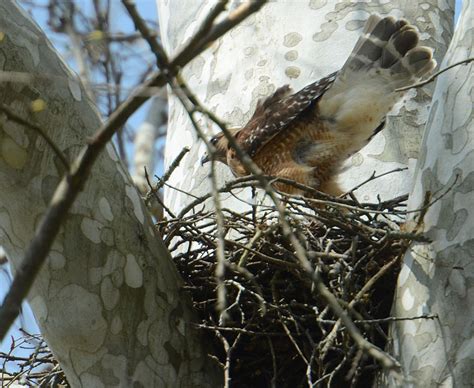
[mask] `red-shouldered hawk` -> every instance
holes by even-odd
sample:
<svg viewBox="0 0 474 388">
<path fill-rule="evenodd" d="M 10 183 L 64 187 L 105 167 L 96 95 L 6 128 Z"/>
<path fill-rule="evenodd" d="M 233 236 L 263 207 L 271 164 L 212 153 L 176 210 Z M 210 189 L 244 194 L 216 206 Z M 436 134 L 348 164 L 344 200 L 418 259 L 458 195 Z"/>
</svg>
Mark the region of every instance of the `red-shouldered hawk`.
<svg viewBox="0 0 474 388">
<path fill-rule="evenodd" d="M 279 88 L 273 95 L 259 102 L 251 119 L 244 127 L 232 131 L 237 143 L 267 175 L 288 178 L 336 196 L 342 193 L 335 180 L 342 163 L 350 156 L 364 147 L 375 134 L 383 128 L 386 115 L 403 94 L 395 90 L 410 85 L 436 67 L 431 48 L 418 46 L 419 36 L 414 27 L 404 20 L 373 15 L 367 21 L 360 38 L 342 69 L 309 85 L 293 95 L 288 85 Z M 237 177 L 249 174 L 221 132 L 210 140 L 216 148 L 215 160 L 226 163 Z M 303 194 L 293 186 L 277 183 L 275 188 L 291 194 Z M 210 159 L 207 155 L 202 159 L 203 163 Z"/>
</svg>

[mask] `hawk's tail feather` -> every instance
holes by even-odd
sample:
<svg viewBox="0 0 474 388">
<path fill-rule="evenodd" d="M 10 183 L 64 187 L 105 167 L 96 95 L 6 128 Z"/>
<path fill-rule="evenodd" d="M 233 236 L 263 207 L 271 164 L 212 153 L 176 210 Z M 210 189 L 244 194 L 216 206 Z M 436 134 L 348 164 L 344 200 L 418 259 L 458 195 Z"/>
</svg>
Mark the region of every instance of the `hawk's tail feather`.
<svg viewBox="0 0 474 388">
<path fill-rule="evenodd" d="M 319 111 L 322 118 L 328 120 L 330 126 L 336 131 L 340 131 L 351 136 L 354 151 L 360 149 L 367 141 L 392 107 L 403 95 L 396 90 L 415 83 L 423 76 L 430 72 L 436 65 L 430 48 L 419 45 L 419 34 L 413 26 L 403 19 L 398 20 L 390 16 L 383 18 L 373 14 L 367 21 L 362 34 L 349 57 L 339 73 L 330 89 L 324 94 L 319 103 Z"/>
<path fill-rule="evenodd" d="M 356 44 L 350 56 L 340 72 L 340 77 L 344 78 L 346 72 L 357 71 L 366 71 L 370 69 L 385 69 L 390 70 L 384 74 L 385 78 L 393 78 L 395 88 L 405 86 L 431 71 L 436 64 L 432 57 L 432 51 L 429 47 L 419 46 L 419 35 L 415 28 L 403 19 L 397 20 L 391 16 L 383 18 L 377 15 L 371 15 L 364 28 L 363 33 Z"/>
</svg>

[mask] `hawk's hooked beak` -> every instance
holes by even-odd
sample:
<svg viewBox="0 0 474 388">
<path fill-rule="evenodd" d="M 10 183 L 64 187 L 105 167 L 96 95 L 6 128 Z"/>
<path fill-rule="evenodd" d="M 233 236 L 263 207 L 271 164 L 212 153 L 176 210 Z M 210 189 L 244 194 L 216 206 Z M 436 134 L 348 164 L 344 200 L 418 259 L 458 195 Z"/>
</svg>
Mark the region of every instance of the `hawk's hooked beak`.
<svg viewBox="0 0 474 388">
<path fill-rule="evenodd" d="M 201 166 L 202 166 L 206 163 L 210 161 L 210 158 L 208 153 L 205 153 L 203 157 L 201 159 Z"/>
</svg>

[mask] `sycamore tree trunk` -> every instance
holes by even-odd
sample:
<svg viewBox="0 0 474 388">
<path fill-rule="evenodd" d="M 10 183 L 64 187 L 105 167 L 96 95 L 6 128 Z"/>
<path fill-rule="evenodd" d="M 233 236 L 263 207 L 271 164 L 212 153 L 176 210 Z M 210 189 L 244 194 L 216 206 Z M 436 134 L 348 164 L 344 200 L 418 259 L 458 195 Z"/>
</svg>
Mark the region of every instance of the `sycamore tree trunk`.
<svg viewBox="0 0 474 388">
<path fill-rule="evenodd" d="M 147 387 L 215 387 L 214 370 L 210 368 L 198 337 L 189 324 L 192 316 L 187 299 L 180 290 L 181 281 L 159 236 L 155 233 L 149 216 L 127 172 L 119 160 L 113 146 L 109 145 L 94 166 L 90 178 L 75 203 L 54 244 L 48 259 L 28 297 L 43 334 L 65 371 L 72 387 L 136 386 Z M 12 0 L 2 0 L 0 4 L 0 102 L 18 115 L 42 128 L 63 152 L 71 162 L 101 123 L 97 111 L 88 98 L 82 85 L 54 51 L 42 32 Z M 0 112 L 0 241 L 14 267 L 19 264 L 41 218 L 64 171 L 63 166 L 41 136 L 32 129 L 15 123 Z"/>
<path fill-rule="evenodd" d="M 424 218 L 423 232 L 433 240 L 433 244 L 415 244 L 406 255 L 403 268 L 400 274 L 394 311 L 397 316 L 407 317 L 428 314 L 438 315 L 438 319 L 428 320 L 402 321 L 392 327 L 395 339 L 394 352 L 401 361 L 405 372 L 415 386 L 472 387 L 474 382 L 474 172 L 474 112 L 473 107 L 474 67 L 471 63 L 453 69 L 438 78 L 425 134 L 422 145 L 409 206 L 412 210 L 421 207 L 426 192 L 431 192 L 434 198 L 444 195 L 428 211 Z M 452 42 L 441 67 L 445 67 L 474 55 L 473 0 L 464 0 L 463 9 Z"/>
</svg>

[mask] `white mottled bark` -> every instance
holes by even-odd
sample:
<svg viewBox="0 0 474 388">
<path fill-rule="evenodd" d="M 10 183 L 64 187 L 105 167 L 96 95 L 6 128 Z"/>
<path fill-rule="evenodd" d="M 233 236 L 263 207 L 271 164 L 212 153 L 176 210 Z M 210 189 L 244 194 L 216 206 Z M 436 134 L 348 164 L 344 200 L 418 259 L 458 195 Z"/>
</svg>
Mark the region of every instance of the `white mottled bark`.
<svg viewBox="0 0 474 388">
<path fill-rule="evenodd" d="M 430 191 L 438 196 L 452 186 L 451 190 L 440 200 L 428 210 L 424 220 L 423 232 L 433 240 L 433 244 L 415 244 L 407 254 L 399 279 L 398 294 L 394 309 L 397 316 L 409 317 L 424 314 L 438 314 L 439 320 L 420 320 L 400 322 L 392 328 L 395 339 L 394 352 L 400 359 L 405 371 L 415 387 L 472 387 L 474 382 L 474 146 L 474 112 L 473 108 L 474 66 L 470 65 L 457 67 L 445 73 L 438 78 L 416 174 L 415 185 L 411 195 L 410 208 L 415 209 L 421 206 L 425 192 Z M 463 10 L 442 68 L 474 55 L 473 0 L 464 0 Z"/>
<path fill-rule="evenodd" d="M 167 113 L 168 107 L 166 89 L 162 89 L 151 101 L 146 118 L 138 128 L 134 142 L 134 170 L 132 178 L 142 195 L 146 194 L 150 189 L 146 176 L 147 172 L 151 184 L 155 171 L 155 164 L 157 157 L 156 141 L 160 131 L 165 134 L 167 122 Z M 161 220 L 163 216 L 163 210 L 161 205 L 153 195 L 148 204 L 148 208 L 152 214 L 157 220 Z"/>
<path fill-rule="evenodd" d="M 202 103 L 232 126 L 243 125 L 250 118 L 257 100 L 272 93 L 279 86 L 288 83 L 296 90 L 340 68 L 355 44 L 365 20 L 372 13 L 390 14 L 406 18 L 417 25 L 422 34 L 423 43 L 436 49 L 436 58 L 441 60 L 451 37 L 454 1 L 433 0 L 422 3 L 408 1 L 370 2 L 316 0 L 305 2 L 290 1 L 272 2 L 221 39 L 192 62 L 183 72 L 187 81 Z M 348 164 L 352 167 L 340 177 L 344 188 L 350 188 L 364 180 L 375 170 L 380 173 L 415 163 L 421 138 L 421 134 L 427 115 L 427 104 L 430 100 L 432 86 L 407 93 L 406 104 L 394 111 L 386 128 L 363 150 L 352 157 Z M 185 145 L 192 149 L 169 182 L 173 185 L 198 195 L 209 191 L 208 168 L 202 168 L 197 161 L 205 151 L 203 142 L 199 142 L 185 113 L 177 100 L 170 97 L 170 119 L 165 162 L 170 163 Z M 157 1 L 161 18 L 162 38 L 169 52 L 174 52 L 194 33 L 214 1 Z M 358 193 L 362 200 L 376 200 L 377 193 L 386 199 L 410 191 L 412 173 L 407 172 L 390 175 L 362 188 Z M 165 192 L 165 202 L 174 210 L 180 209 L 193 198 L 167 188 Z M 220 164 L 221 181 L 232 178 L 229 170 Z M 204 119 L 202 123 L 208 126 L 208 133 L 214 133 L 218 130 Z M 239 2 L 231 1 L 231 9 Z"/>
<path fill-rule="evenodd" d="M 145 168 L 148 173 L 152 181 L 156 159 L 156 140 L 160 130 L 163 130 L 163 126 L 166 126 L 167 118 L 167 99 L 165 89 L 162 89 L 159 95 L 154 96 L 148 109 L 147 115 L 142 124 L 138 127 L 134 142 L 134 172 L 132 178 L 139 189 L 142 193 L 146 193 L 149 189 L 145 174 Z"/>
<path fill-rule="evenodd" d="M 185 296 L 180 291 L 180 279 L 160 238 L 155 233 L 148 214 L 129 176 L 118 159 L 115 151 L 110 144 L 94 166 L 90 178 L 75 203 L 53 246 L 47 262 L 33 286 L 29 299 L 43 334 L 60 363 L 73 387 L 135 386 L 150 387 L 215 387 L 212 373 L 198 337 L 189 324 L 192 315 Z M 21 116 L 44 129 L 71 161 L 76 156 L 92 133 L 101 125 L 98 115 L 77 79 L 60 59 L 43 34 L 18 7 L 14 1 L 4 0 L 0 2 L 0 68 L 3 72 L 0 87 L 0 101 Z M 43 139 L 30 129 L 16 124 L 0 115 L 0 240 L 14 266 L 18 265 L 64 171 L 63 167 Z M 27 82 L 5 82 L 6 72 L 15 71 L 31 77 Z M 31 109 L 31 102 L 38 99 L 45 100 L 46 108 L 34 114 Z"/>
</svg>

